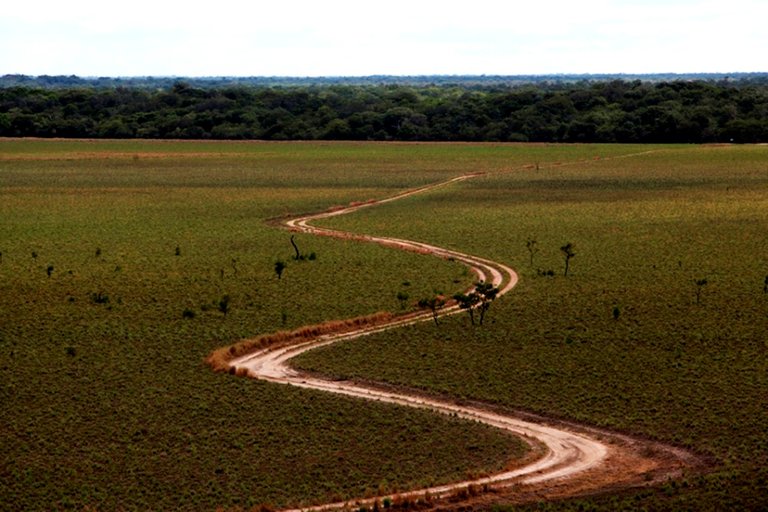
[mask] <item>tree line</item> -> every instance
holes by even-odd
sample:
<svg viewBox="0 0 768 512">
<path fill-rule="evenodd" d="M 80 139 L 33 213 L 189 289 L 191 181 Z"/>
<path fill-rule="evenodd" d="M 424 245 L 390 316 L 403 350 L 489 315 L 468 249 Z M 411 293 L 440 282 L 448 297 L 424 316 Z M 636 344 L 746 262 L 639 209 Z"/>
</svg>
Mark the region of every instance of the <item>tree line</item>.
<svg viewBox="0 0 768 512">
<path fill-rule="evenodd" d="M 0 137 L 136 138 L 166 139 L 354 140 L 651 143 L 768 142 L 768 84 L 760 81 L 708 81 L 702 80 L 657 82 L 613 80 L 600 82 L 511 85 L 416 85 L 400 84 L 370 85 L 244 86 L 202 87 L 179 81 L 160 89 L 129 87 L 98 88 L 81 86 L 49 88 L 22 85 L 0 88 Z"/>
</svg>

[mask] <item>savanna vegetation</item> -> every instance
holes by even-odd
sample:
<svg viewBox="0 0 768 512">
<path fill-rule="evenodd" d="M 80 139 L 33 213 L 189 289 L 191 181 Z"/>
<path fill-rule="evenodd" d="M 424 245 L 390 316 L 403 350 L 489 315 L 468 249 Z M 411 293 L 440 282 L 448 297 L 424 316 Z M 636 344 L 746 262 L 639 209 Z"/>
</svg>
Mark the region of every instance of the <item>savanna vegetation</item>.
<svg viewBox="0 0 768 512">
<path fill-rule="evenodd" d="M 466 314 L 371 336 L 303 354 L 295 365 L 341 378 L 370 379 L 567 418 L 687 447 L 709 458 L 713 465 L 709 474 L 689 474 L 660 488 L 526 507 L 535 510 L 764 510 L 768 505 L 768 409 L 765 404 L 768 391 L 768 296 L 765 291 L 768 212 L 768 147 L 658 147 L 631 157 L 595 160 L 567 166 L 547 165 L 479 178 L 349 216 L 323 221 L 323 225 L 367 233 L 416 239 L 509 263 L 522 274 L 516 290 L 495 301 L 484 325 L 473 325 Z"/>
<path fill-rule="evenodd" d="M 396 193 L 456 174 L 478 156 L 471 151 L 440 147 L 281 144 L 48 141 L 0 141 L 0 153 L 0 425 L 0 510 L 207 510 L 264 504 L 276 507 L 314 503 L 443 482 L 499 468 L 524 452 L 518 440 L 476 425 L 426 413 L 271 385 L 212 372 L 202 360 L 214 349 L 240 339 L 325 321 L 413 307 L 397 295 L 424 296 L 439 290 L 449 294 L 463 290 L 474 279 L 461 265 L 369 245 L 296 235 L 294 242 L 308 258 L 296 260 L 289 233 L 270 224 L 268 219 Z M 499 166 L 508 164 L 514 151 L 477 148 Z M 275 260 L 286 263 L 280 279 L 274 273 Z"/>
<path fill-rule="evenodd" d="M 728 142 L 768 142 L 768 86 L 764 75 L 761 79 L 747 77 L 737 80 L 679 79 L 659 82 L 643 80 L 528 81 L 524 83 L 487 80 L 445 82 L 441 80 L 350 84 L 343 81 L 305 85 L 299 80 L 287 84 L 250 80 L 217 80 L 162 81 L 154 88 L 139 80 L 92 85 L 93 81 L 63 78 L 52 87 L 49 80 L 2 80 L 0 90 L 0 136 L 175 139 L 354 140 L 675 143 Z"/>
<path fill-rule="evenodd" d="M 448 144 L 262 143 L 0 140 L 0 394 L 3 403 L 0 484 L 3 509 L 207 509 L 304 504 L 444 481 L 500 467 L 523 452 L 518 441 L 477 426 L 411 410 L 359 402 L 213 373 L 202 361 L 208 352 L 243 338 L 330 320 L 410 308 L 423 298 L 465 293 L 475 278 L 457 263 L 356 243 L 297 235 L 293 242 L 309 257 L 297 260 L 289 235 L 266 220 L 377 197 L 469 172 L 489 172 L 486 176 L 324 222 L 339 228 L 427 241 L 512 264 L 522 275 L 517 290 L 494 301 L 482 325 L 461 314 L 307 353 L 298 364 L 333 375 L 378 380 L 572 419 L 683 445 L 710 457 L 714 468 L 653 489 L 533 506 L 544 509 L 760 509 L 766 507 L 766 340 L 768 308 L 765 228 L 768 214 L 768 154 L 765 147 Z M 573 253 L 564 277 L 566 245 Z"/>
</svg>

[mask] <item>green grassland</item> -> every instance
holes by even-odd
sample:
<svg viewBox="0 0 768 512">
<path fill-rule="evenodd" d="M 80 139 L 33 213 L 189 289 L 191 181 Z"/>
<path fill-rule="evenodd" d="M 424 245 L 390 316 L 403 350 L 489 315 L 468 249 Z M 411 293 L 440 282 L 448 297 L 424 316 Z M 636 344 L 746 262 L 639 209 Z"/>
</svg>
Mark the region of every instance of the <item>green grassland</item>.
<svg viewBox="0 0 768 512">
<path fill-rule="evenodd" d="M 245 337 L 324 321 L 401 308 L 398 291 L 420 296 L 437 289 L 461 290 L 472 278 L 461 265 L 363 244 L 297 236 L 297 242 L 304 254 L 316 253 L 316 259 L 294 263 L 288 233 L 266 223 L 267 219 L 395 193 L 458 173 L 451 156 L 424 146 L 421 165 L 404 157 L 411 150 L 404 146 L 25 141 L 0 141 L 0 404 L 0 510 L 80 510 L 89 505 L 99 510 L 200 510 L 261 504 L 283 506 L 339 499 L 447 481 L 498 468 L 524 452 L 518 440 L 478 425 L 402 408 L 340 398 L 215 374 L 201 361 L 213 349 Z M 280 280 L 272 269 L 277 258 L 289 264 Z M 226 317 L 217 307 L 224 295 L 231 297 Z"/>
<path fill-rule="evenodd" d="M 712 457 L 715 466 L 709 475 L 692 475 L 659 489 L 551 504 L 533 509 L 629 509 L 756 510 L 768 508 L 768 335 L 768 295 L 763 289 L 768 269 L 768 147 L 669 147 L 631 157 L 595 160 L 572 165 L 546 165 L 477 179 L 350 216 L 322 222 L 336 228 L 422 240 L 506 262 L 521 272 L 519 287 L 493 304 L 484 327 L 472 327 L 466 314 L 445 319 L 439 328 L 426 323 L 321 349 L 301 356 L 297 366 L 334 375 L 384 381 L 581 421 L 673 443 Z M 568 278 L 563 277 L 564 258 L 559 248 L 569 241 L 576 247 Z M 525 242 L 537 240 L 533 266 Z M 551 269 L 556 276 L 540 275 Z"/>
<path fill-rule="evenodd" d="M 487 172 L 491 175 L 327 222 L 351 229 L 430 241 L 514 264 L 523 273 L 519 287 L 492 306 L 485 327 L 471 329 L 464 315 L 444 320 L 439 330 L 424 324 L 308 354 L 302 364 L 337 374 L 384 380 L 520 407 L 664 439 L 711 454 L 720 464 L 715 474 L 662 490 L 559 506 L 721 504 L 764 505 L 766 450 L 766 297 L 761 290 L 765 273 L 768 160 L 765 148 L 458 144 L 254 143 L 0 140 L 0 493 L 2 510 L 115 509 L 209 510 L 216 507 L 287 506 L 446 481 L 499 467 L 523 451 L 515 439 L 478 426 L 428 414 L 214 374 L 201 361 L 211 350 L 243 338 L 302 325 L 401 308 L 398 292 L 414 300 L 441 291 L 449 294 L 464 288 L 473 277 L 459 264 L 364 244 L 298 235 L 299 248 L 318 259 L 294 263 L 288 234 L 266 220 L 381 197 L 469 172 Z M 535 269 L 563 269 L 558 247 L 569 240 L 577 246 L 570 277 L 539 277 Z M 541 249 L 531 268 L 524 242 L 533 236 Z M 281 280 L 272 269 L 277 258 L 289 263 Z M 696 306 L 694 280 L 708 279 Z M 226 317 L 217 306 L 225 295 L 232 299 Z"/>
</svg>

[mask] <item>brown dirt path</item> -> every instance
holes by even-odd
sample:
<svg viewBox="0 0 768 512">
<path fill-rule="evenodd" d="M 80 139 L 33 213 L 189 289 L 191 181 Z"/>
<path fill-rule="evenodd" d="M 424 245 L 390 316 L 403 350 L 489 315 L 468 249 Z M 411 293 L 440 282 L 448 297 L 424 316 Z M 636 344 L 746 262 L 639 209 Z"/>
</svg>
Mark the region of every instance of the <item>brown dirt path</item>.
<svg viewBox="0 0 768 512">
<path fill-rule="evenodd" d="M 462 404 L 451 400 L 425 396 L 419 393 L 354 382 L 334 381 L 302 374 L 289 366 L 289 359 L 314 348 L 418 322 L 431 320 L 431 311 L 392 318 L 388 323 L 339 334 L 326 334 L 310 340 L 287 346 L 268 347 L 229 361 L 231 372 L 267 381 L 425 409 L 478 421 L 510 432 L 528 440 L 537 455 L 521 465 L 510 464 L 512 469 L 493 475 L 405 493 L 316 506 L 308 509 L 317 511 L 371 506 L 389 497 L 393 504 L 412 505 L 415 501 L 448 509 L 470 502 L 479 505 L 495 502 L 518 503 L 596 493 L 655 483 L 678 475 L 686 468 L 700 466 L 697 457 L 680 449 L 607 431 L 518 412 L 494 409 L 486 404 Z M 480 174 L 469 174 L 440 183 L 399 194 L 384 200 L 367 202 L 287 220 L 283 224 L 290 230 L 324 236 L 359 240 L 460 261 L 470 267 L 480 280 L 492 283 L 500 289 L 499 296 L 511 291 L 519 280 L 515 271 L 504 264 L 423 243 L 386 237 L 361 235 L 312 226 L 310 222 L 352 212 L 472 178 Z M 459 312 L 458 305 L 448 305 L 440 311 L 440 316 Z"/>
</svg>

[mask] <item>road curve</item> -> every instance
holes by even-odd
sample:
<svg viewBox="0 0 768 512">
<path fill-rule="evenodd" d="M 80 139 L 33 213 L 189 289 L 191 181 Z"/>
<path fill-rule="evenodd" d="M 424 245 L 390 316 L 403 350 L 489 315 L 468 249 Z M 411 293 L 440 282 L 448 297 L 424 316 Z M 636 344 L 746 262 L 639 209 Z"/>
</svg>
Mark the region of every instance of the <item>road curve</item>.
<svg viewBox="0 0 768 512">
<path fill-rule="evenodd" d="M 463 489 L 475 488 L 528 487 L 537 489 L 568 486 L 568 480 L 590 479 L 589 471 L 602 466 L 602 479 L 608 482 L 597 487 L 614 486 L 622 479 L 611 476 L 617 470 L 617 445 L 628 444 L 610 438 L 606 432 L 542 420 L 533 420 L 509 413 L 492 412 L 485 408 L 458 404 L 452 401 L 426 397 L 402 391 L 392 391 L 345 381 L 334 381 L 302 374 L 288 365 L 290 359 L 315 348 L 402 326 L 433 319 L 430 310 L 394 318 L 387 323 L 340 334 L 330 334 L 293 345 L 265 348 L 229 361 L 233 373 L 271 382 L 324 391 L 348 396 L 421 408 L 477 421 L 521 436 L 542 447 L 540 457 L 522 467 L 481 478 L 397 494 L 399 498 L 415 499 L 426 496 L 437 499 L 455 495 Z M 476 274 L 478 279 L 499 287 L 499 296 L 511 291 L 519 278 L 514 270 L 501 263 L 424 243 L 387 237 L 363 235 L 314 226 L 311 222 L 352 212 L 472 178 L 480 174 L 469 174 L 379 200 L 298 217 L 285 221 L 284 225 L 292 231 L 375 243 L 401 250 L 413 251 L 462 262 Z M 346 502 L 332 503 L 303 509 L 318 511 L 348 508 L 353 502 L 356 507 L 371 505 L 387 496 L 380 496 Z M 456 304 L 441 309 L 439 315 L 453 314 L 461 311 Z M 633 457 L 618 457 L 633 460 L 627 463 L 641 468 Z M 558 494 L 565 495 L 581 492 L 577 491 Z M 641 467 L 646 469 L 652 465 L 646 464 Z M 583 491 L 583 486 L 573 486 Z"/>
</svg>

